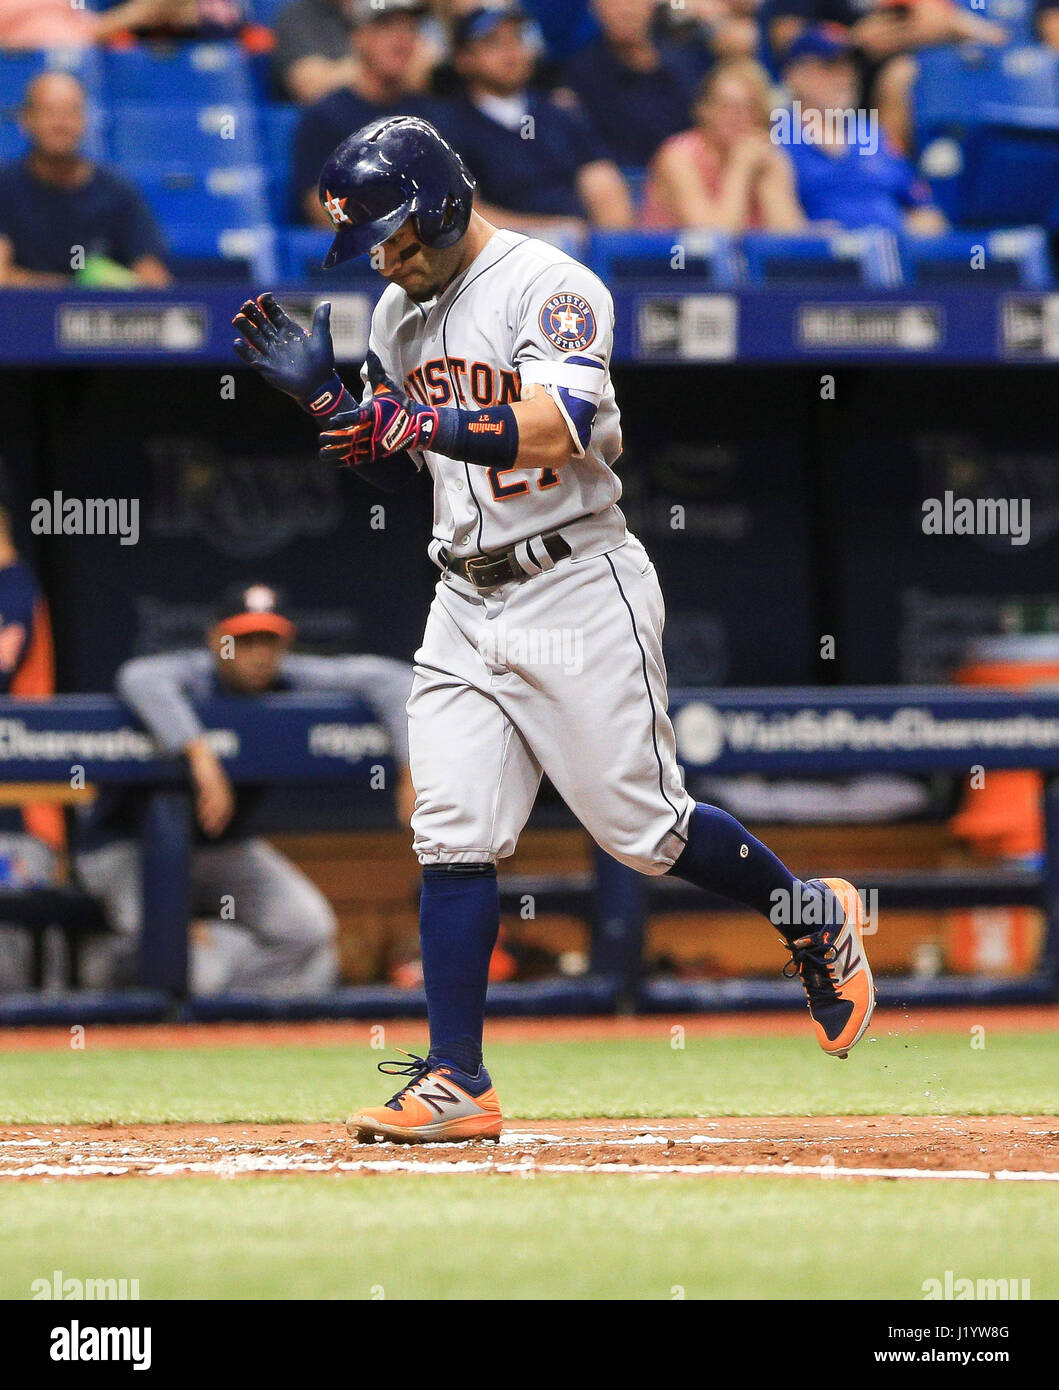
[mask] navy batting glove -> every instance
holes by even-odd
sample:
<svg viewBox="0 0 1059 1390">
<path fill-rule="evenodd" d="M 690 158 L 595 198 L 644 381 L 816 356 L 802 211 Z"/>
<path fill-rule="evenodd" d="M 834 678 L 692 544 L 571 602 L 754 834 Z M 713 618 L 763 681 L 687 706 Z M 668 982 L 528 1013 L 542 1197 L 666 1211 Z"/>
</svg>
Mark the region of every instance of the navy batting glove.
<svg viewBox="0 0 1059 1390">
<path fill-rule="evenodd" d="M 307 333 L 286 314 L 270 292 L 245 303 L 232 322 L 242 336 L 233 344 L 236 354 L 276 389 L 292 397 L 312 415 L 326 415 L 336 407 L 344 388 L 335 370 L 333 346 L 329 327 L 330 303 L 321 304 L 315 311 L 311 333 Z"/>
<path fill-rule="evenodd" d="M 361 405 L 335 411 L 320 435 L 319 457 L 322 461 L 351 466 L 363 466 L 406 450 L 430 448 L 438 425 L 438 411 L 414 401 L 387 376 L 376 353 L 369 351 L 367 358 L 368 379 L 374 395 Z"/>
</svg>

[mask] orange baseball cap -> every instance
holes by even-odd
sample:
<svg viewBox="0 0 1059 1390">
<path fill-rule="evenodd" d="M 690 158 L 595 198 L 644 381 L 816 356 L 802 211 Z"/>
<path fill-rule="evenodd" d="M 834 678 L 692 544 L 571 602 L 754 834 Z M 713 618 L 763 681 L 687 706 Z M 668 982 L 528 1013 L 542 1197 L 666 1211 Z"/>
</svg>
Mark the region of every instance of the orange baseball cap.
<svg viewBox="0 0 1059 1390">
<path fill-rule="evenodd" d="M 288 642 L 292 641 L 296 633 L 295 625 L 283 612 L 285 604 L 279 591 L 264 583 L 253 583 L 247 586 L 240 586 L 226 591 L 216 610 L 216 627 L 222 635 L 239 636 L 262 632 L 274 634 Z"/>
</svg>

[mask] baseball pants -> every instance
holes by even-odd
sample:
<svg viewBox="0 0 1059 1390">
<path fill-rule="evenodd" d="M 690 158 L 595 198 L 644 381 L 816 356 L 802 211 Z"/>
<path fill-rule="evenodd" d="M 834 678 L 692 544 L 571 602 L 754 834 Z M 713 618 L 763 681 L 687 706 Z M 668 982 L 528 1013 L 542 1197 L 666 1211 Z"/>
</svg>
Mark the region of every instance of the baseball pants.
<svg viewBox="0 0 1059 1390">
<path fill-rule="evenodd" d="M 614 551 L 584 559 L 561 561 L 537 576 L 481 593 L 451 573 L 440 579 L 415 664 L 415 678 L 408 704 L 411 772 L 416 792 L 413 845 L 422 864 L 494 862 L 512 853 L 532 807 L 543 772 L 594 839 L 619 861 L 649 875 L 663 874 L 681 853 L 693 801 L 684 789 L 669 715 L 662 643 L 664 605 L 654 568 L 641 542 L 632 537 Z"/>
<path fill-rule="evenodd" d="M 189 975 L 192 992 L 201 994 L 245 990 L 279 995 L 312 993 L 331 988 L 336 981 L 335 918 L 331 906 L 313 883 L 290 861 L 262 839 L 252 839 L 216 845 L 195 846 L 191 862 L 191 915 L 208 920 L 207 931 L 189 942 Z M 85 985 L 100 987 L 134 982 L 142 918 L 141 855 L 137 841 L 120 841 L 77 856 L 77 870 L 85 888 L 101 900 L 115 937 L 98 940 L 84 958 Z M 229 898 L 233 919 L 225 919 Z"/>
</svg>

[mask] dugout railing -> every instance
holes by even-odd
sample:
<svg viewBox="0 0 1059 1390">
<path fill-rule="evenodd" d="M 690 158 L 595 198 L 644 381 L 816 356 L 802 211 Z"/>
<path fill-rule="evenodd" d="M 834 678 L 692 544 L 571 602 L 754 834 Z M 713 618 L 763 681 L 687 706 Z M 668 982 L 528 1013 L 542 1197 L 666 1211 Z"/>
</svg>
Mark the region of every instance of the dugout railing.
<svg viewBox="0 0 1059 1390">
<path fill-rule="evenodd" d="M 1059 696 L 967 692 L 944 688 L 889 688 L 675 691 L 671 703 L 681 762 L 689 772 L 817 777 L 870 771 L 971 773 L 972 769 L 1033 768 L 1042 772 L 1046 845 L 1042 872 L 1009 869 L 902 873 L 874 871 L 859 877 L 858 886 L 878 889 L 883 932 L 887 908 L 1032 905 L 1046 914 L 1043 948 L 1035 971 L 1024 976 L 883 977 L 879 992 L 891 1003 L 1037 1002 L 1056 999 L 1059 980 Z M 191 998 L 187 991 L 188 867 L 192 844 L 192 807 L 181 761 L 162 758 L 122 705 L 109 697 L 61 696 L 49 701 L 0 701 L 0 779 L 9 784 L 139 785 L 144 789 L 143 857 L 144 922 L 140 989 L 120 994 L 23 995 L 0 998 L 0 1022 L 34 1023 L 114 1019 L 422 1016 L 426 1009 L 422 991 L 363 985 L 299 1000 L 232 995 Z M 782 980 L 691 981 L 642 977 L 644 930 L 652 914 L 729 906 L 675 880 L 643 877 L 597 851 L 591 875 L 501 876 L 503 902 L 510 907 L 531 891 L 537 912 L 560 911 L 584 917 L 591 932 L 590 970 L 584 976 L 493 986 L 489 1012 L 553 1014 L 800 1007 L 801 992 Z M 386 819 L 390 806 L 370 786 L 386 756 L 385 736 L 365 708 L 343 699 L 281 695 L 248 702 L 226 699 L 201 705 L 198 711 L 234 783 L 343 785 L 356 805 Z"/>
</svg>

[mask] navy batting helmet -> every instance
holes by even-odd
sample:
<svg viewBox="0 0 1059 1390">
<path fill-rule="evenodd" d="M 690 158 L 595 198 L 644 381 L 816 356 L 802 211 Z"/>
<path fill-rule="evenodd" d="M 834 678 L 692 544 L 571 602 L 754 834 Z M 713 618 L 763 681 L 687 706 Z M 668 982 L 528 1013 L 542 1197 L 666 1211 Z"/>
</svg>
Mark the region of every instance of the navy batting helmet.
<svg viewBox="0 0 1059 1390">
<path fill-rule="evenodd" d="M 393 116 L 372 121 L 338 145 L 323 167 L 319 182 L 319 197 L 337 232 L 323 265 L 329 267 L 358 256 L 390 237 L 411 216 L 419 239 L 430 247 L 447 247 L 460 240 L 469 225 L 475 182 L 458 154 L 428 121 L 415 116 Z"/>
</svg>

